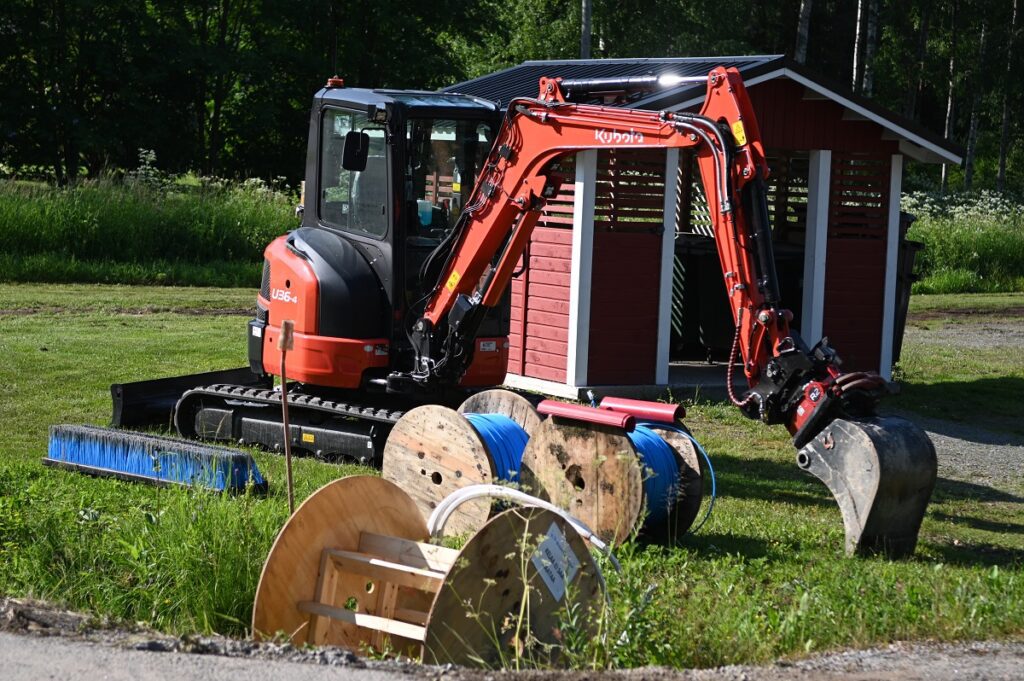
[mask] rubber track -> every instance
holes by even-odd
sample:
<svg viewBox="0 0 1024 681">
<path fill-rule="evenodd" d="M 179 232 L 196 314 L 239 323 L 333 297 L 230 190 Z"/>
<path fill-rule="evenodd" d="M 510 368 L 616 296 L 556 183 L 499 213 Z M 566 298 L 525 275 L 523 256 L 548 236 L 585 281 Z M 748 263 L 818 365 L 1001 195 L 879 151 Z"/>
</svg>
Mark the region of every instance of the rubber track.
<svg viewBox="0 0 1024 681">
<path fill-rule="evenodd" d="M 280 392 L 272 389 L 264 389 L 226 384 L 217 384 L 187 390 L 179 400 L 175 412 L 175 426 L 184 437 L 194 436 L 194 429 L 191 415 L 188 420 L 191 433 L 182 429 L 178 419 L 183 407 L 190 407 L 191 403 L 200 401 L 204 398 L 214 398 L 225 402 L 235 401 L 275 406 L 281 405 Z M 332 415 L 373 421 L 393 425 L 402 417 L 404 411 L 395 410 L 324 399 L 316 396 L 291 391 L 288 400 L 290 408 L 308 410 Z M 187 413 L 194 414 L 194 410 L 186 409 Z"/>
</svg>

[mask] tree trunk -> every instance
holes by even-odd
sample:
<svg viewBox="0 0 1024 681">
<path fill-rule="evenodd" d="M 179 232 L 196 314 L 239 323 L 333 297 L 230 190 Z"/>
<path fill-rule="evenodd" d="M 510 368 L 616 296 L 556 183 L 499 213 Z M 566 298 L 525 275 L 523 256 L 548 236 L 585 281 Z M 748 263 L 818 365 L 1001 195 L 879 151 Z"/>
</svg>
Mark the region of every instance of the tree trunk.
<svg viewBox="0 0 1024 681">
<path fill-rule="evenodd" d="M 592 0 L 582 0 L 580 56 L 581 59 L 589 59 L 591 55 L 591 28 L 592 6 Z"/>
<path fill-rule="evenodd" d="M 794 54 L 794 58 L 797 63 L 804 64 L 806 61 L 806 57 L 809 34 L 809 26 L 813 0 L 801 0 L 797 32 L 797 39 Z"/>
<path fill-rule="evenodd" d="M 983 90 L 978 84 L 980 80 L 980 75 L 984 70 L 986 54 L 987 20 L 983 18 L 980 35 L 979 56 L 974 68 L 973 88 L 974 94 L 972 101 L 968 138 L 965 153 L 964 178 L 964 187 L 965 191 L 971 191 L 973 183 L 974 167 L 980 116 L 979 101 Z"/>
<path fill-rule="evenodd" d="M 1013 82 L 1012 77 L 1013 55 L 1015 46 L 1018 16 L 1019 0 L 1014 0 L 1013 5 L 1009 44 L 1007 49 L 1006 76 L 1003 86 L 1002 117 L 1000 132 L 1000 142 L 997 181 L 997 190 L 1001 193 L 1005 191 L 1006 169 L 1006 163 L 1008 151 L 1010 115 L 1010 107 L 1009 96 L 1013 86 L 1009 84 Z"/>
<path fill-rule="evenodd" d="M 919 94 L 923 91 L 924 85 L 925 62 L 931 11 L 931 1 L 927 0 L 922 7 L 922 13 L 919 30 L 915 66 L 917 77 L 915 87 L 908 88 L 903 113 L 907 119 L 916 119 L 916 104 Z"/>
<path fill-rule="evenodd" d="M 851 89 L 855 92 L 857 92 L 860 80 L 861 72 L 862 48 L 863 37 L 862 26 L 863 20 L 864 0 L 858 0 L 855 29 L 855 36 L 853 49 L 852 72 L 852 78 Z"/>
<path fill-rule="evenodd" d="M 959 31 L 958 20 L 958 0 L 953 0 L 951 11 L 951 34 L 948 79 L 948 91 L 944 135 L 947 140 L 952 137 L 954 118 L 957 40 Z M 942 164 L 940 192 L 944 194 L 948 192 L 948 184 L 949 164 Z"/>
<path fill-rule="evenodd" d="M 878 17 L 879 13 L 878 0 L 869 0 L 866 21 L 867 19 L 862 85 L 862 93 L 869 97 L 873 92 L 873 61 L 877 52 L 878 38 Z"/>
</svg>

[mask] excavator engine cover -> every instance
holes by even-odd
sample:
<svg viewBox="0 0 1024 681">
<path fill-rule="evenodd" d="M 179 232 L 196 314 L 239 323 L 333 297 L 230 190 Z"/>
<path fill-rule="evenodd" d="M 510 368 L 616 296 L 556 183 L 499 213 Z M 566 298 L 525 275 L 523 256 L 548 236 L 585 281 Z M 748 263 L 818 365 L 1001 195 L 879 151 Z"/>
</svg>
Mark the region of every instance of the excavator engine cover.
<svg viewBox="0 0 1024 681">
<path fill-rule="evenodd" d="M 824 482 L 834 496 L 840 508 L 845 526 L 847 555 L 867 555 L 882 553 L 890 558 L 906 557 L 913 553 L 924 514 L 936 481 L 937 461 L 934 446 L 924 431 L 909 421 L 895 417 L 877 417 L 856 421 L 836 419 L 796 454 L 798 465 Z"/>
</svg>

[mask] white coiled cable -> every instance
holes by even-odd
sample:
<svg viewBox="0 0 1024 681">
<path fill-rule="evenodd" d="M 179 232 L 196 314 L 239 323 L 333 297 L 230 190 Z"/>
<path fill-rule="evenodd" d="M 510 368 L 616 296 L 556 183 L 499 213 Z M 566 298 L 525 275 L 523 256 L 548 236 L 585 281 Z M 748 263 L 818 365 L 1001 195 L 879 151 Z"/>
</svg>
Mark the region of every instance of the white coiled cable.
<svg viewBox="0 0 1024 681">
<path fill-rule="evenodd" d="M 618 572 L 622 571 L 621 566 L 608 545 L 597 536 L 590 528 L 564 510 L 544 500 L 511 488 L 492 484 L 479 484 L 468 486 L 455 491 L 440 502 L 428 518 L 428 532 L 433 537 L 440 536 L 451 514 L 463 503 L 480 498 L 499 498 L 515 502 L 523 506 L 537 507 L 545 509 L 557 514 L 565 520 L 588 542 L 607 557 L 609 561 Z"/>
</svg>

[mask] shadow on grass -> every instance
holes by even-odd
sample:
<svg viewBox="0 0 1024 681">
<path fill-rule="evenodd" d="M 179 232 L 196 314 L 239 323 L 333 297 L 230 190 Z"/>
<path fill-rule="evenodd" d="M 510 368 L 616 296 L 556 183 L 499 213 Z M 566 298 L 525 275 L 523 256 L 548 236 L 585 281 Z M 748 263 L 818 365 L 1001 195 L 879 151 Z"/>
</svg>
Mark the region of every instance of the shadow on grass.
<svg viewBox="0 0 1024 681">
<path fill-rule="evenodd" d="M 1019 398 L 1024 392 L 1024 378 L 1013 376 L 927 384 L 910 382 L 903 384 L 900 395 L 887 402 L 887 406 L 900 410 L 908 410 L 925 417 L 921 425 L 931 432 L 983 445 L 1007 445 L 1024 446 L 1024 402 Z"/>
<path fill-rule="evenodd" d="M 1024 535 L 1024 524 L 1011 522 L 1003 522 L 963 515 L 952 515 L 937 511 L 930 514 L 934 519 L 951 523 L 955 525 L 964 526 L 974 529 L 998 533 L 1009 534 L 1019 534 Z"/>
<path fill-rule="evenodd" d="M 803 472 L 795 463 L 785 463 L 761 459 L 750 459 L 717 454 L 712 460 L 717 478 L 717 493 L 719 497 L 772 501 L 809 506 L 827 506 L 835 504 L 826 487 L 813 476 Z"/>
<path fill-rule="evenodd" d="M 763 540 L 745 536 L 708 532 L 701 532 L 693 535 L 688 534 L 681 538 L 676 544 L 691 548 L 699 552 L 703 555 L 711 555 L 714 551 L 721 554 L 740 555 L 747 559 L 768 558 L 785 558 L 791 556 L 792 552 L 777 546 L 771 546 Z"/>
<path fill-rule="evenodd" d="M 1018 568 L 1024 566 L 1024 550 L 1009 548 L 981 542 L 966 542 L 958 545 L 944 544 L 932 544 L 928 547 L 941 556 L 942 562 L 961 566 L 1008 567 Z"/>
<path fill-rule="evenodd" d="M 1024 497 L 986 485 L 939 477 L 932 498 L 933 503 L 953 500 L 960 501 L 986 501 L 1016 503 L 1024 503 Z"/>
</svg>

